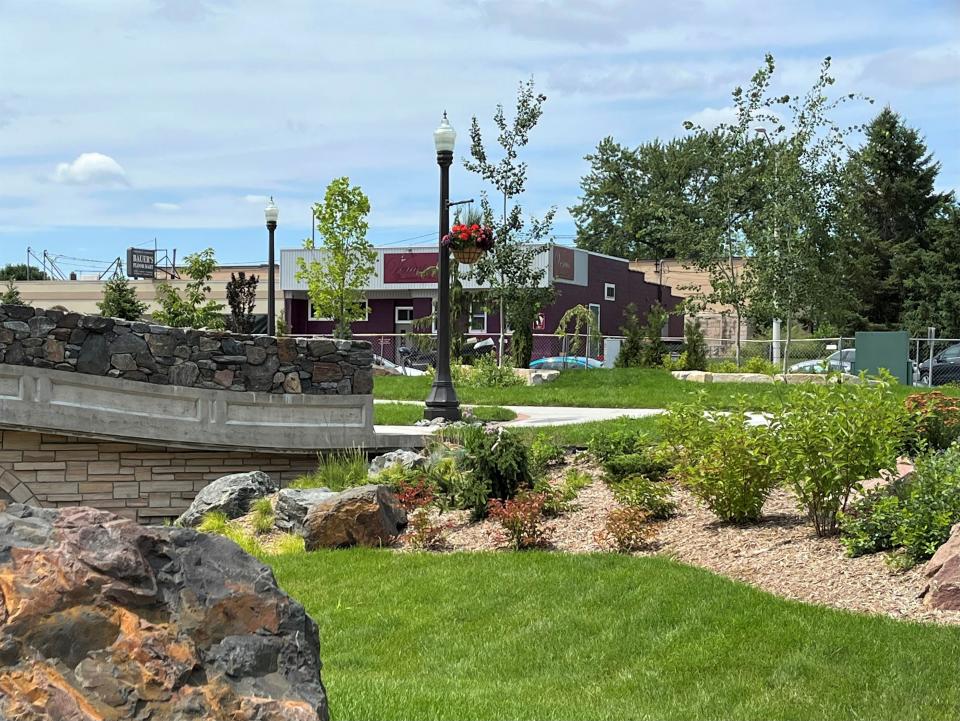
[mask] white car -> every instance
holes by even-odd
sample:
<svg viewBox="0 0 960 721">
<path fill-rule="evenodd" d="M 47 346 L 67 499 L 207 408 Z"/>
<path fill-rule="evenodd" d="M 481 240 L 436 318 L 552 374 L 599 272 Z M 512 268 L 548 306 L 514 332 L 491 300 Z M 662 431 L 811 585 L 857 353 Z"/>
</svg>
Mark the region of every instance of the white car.
<svg viewBox="0 0 960 721">
<path fill-rule="evenodd" d="M 818 373 L 835 372 L 852 373 L 855 359 L 855 349 L 851 348 L 837 351 L 823 359 L 808 360 L 791 365 L 787 370 L 792 373 Z"/>
</svg>

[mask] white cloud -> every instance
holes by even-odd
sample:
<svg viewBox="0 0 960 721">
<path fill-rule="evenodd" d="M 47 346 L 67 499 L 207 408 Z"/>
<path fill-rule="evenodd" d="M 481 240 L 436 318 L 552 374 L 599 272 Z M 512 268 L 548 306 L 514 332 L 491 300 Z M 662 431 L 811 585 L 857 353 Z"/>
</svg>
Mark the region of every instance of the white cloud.
<svg viewBox="0 0 960 721">
<path fill-rule="evenodd" d="M 109 156 L 99 153 L 94 152 L 90 153 L 83 153 L 70 163 L 58 163 L 54 176 L 54 180 L 59 183 L 69 184 L 88 185 L 127 183 L 126 172 L 120 164 Z"/>
<path fill-rule="evenodd" d="M 182 208 L 178 203 L 160 202 L 154 202 L 152 205 L 153 208 L 162 211 L 169 212 L 173 212 L 178 211 Z"/>
<path fill-rule="evenodd" d="M 267 195 L 248 194 L 244 196 L 244 201 L 248 203 L 258 205 L 262 204 L 265 205 L 269 199 Z"/>
<path fill-rule="evenodd" d="M 697 126 L 701 126 L 707 130 L 711 130 L 723 123 L 734 123 L 736 120 L 736 111 L 734 107 L 729 106 L 719 108 L 707 107 L 690 115 L 685 119 Z"/>
<path fill-rule="evenodd" d="M 915 49 L 897 49 L 878 55 L 866 63 L 861 75 L 864 79 L 907 87 L 944 85 L 960 81 L 960 44 L 950 44 L 935 47 Z"/>
</svg>

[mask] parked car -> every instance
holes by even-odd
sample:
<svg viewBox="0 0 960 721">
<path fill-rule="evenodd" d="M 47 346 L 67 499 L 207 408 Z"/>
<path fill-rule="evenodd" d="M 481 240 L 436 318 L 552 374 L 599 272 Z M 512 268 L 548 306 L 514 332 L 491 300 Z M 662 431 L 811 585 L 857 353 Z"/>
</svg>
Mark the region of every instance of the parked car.
<svg viewBox="0 0 960 721">
<path fill-rule="evenodd" d="M 536 359 L 530 363 L 530 368 L 540 370 L 559 370 L 576 368 L 585 369 L 602 368 L 603 365 L 601 361 L 596 359 L 582 356 L 555 356 Z"/>
<path fill-rule="evenodd" d="M 948 347 L 938 353 L 933 357 L 932 372 L 932 385 L 938 386 L 953 382 L 960 382 L 960 343 Z M 916 381 L 918 385 L 929 385 L 931 363 L 930 358 L 916 365 Z"/>
<path fill-rule="evenodd" d="M 816 373 L 837 372 L 852 373 L 855 359 L 855 349 L 851 348 L 836 351 L 825 358 L 800 362 L 789 366 L 788 371 L 792 373 Z"/>
</svg>

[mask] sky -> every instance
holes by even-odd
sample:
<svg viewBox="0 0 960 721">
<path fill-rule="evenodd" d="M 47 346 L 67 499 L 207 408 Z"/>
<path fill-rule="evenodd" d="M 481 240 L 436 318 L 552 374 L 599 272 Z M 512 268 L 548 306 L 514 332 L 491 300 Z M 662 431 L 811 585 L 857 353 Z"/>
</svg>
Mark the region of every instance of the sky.
<svg viewBox="0 0 960 721">
<path fill-rule="evenodd" d="M 529 172 L 524 208 L 537 215 L 556 205 L 558 241 L 569 242 L 575 231 L 568 209 L 577 199 L 588 153 L 608 134 L 627 146 L 682 135 L 685 119 L 711 126 L 730 116 L 730 89 L 747 81 L 769 51 L 777 60 L 774 90 L 800 94 L 812 85 L 822 58 L 832 56 L 837 92 L 861 91 L 876 102 L 848 104 L 841 120 L 862 124 L 887 103 L 922 133 L 941 166 L 940 189 L 960 189 L 960 0 L 807 0 L 799 2 L 588 0 L 258 0 L 0 0 L 0 263 L 23 262 L 28 247 L 57 258 L 63 271 L 99 268 L 137 244 L 177 250 L 179 256 L 212 246 L 222 263 L 259 263 L 266 259 L 265 200 L 272 195 L 280 208 L 278 246 L 297 247 L 310 232 L 311 208 L 332 178 L 347 175 L 368 194 L 371 204 L 369 237 L 375 244 L 418 245 L 436 240 L 438 177 L 432 133 L 445 109 L 459 136 L 450 187 L 454 199 L 478 198 L 485 184 L 461 166 L 473 115 L 493 140 L 492 116 L 498 103 L 513 108 L 518 84 L 530 77 L 547 97 L 543 116 L 523 154 Z"/>
</svg>

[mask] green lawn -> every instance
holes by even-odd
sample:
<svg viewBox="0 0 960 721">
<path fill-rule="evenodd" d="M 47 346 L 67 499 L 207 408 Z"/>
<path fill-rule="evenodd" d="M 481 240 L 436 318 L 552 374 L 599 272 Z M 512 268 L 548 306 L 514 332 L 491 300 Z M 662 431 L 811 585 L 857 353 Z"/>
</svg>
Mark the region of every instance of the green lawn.
<svg viewBox="0 0 960 721">
<path fill-rule="evenodd" d="M 270 559 L 280 584 L 303 603 L 320 628 L 324 677 L 333 719 L 955 719 L 960 715 L 960 629 L 911 624 L 788 602 L 712 574 L 663 559 L 642 559 L 612 555 L 566 555 L 534 552 L 440 555 L 353 550 L 282 556 Z"/>
<path fill-rule="evenodd" d="M 376 403 L 374 407 L 374 423 L 378 425 L 412 425 L 423 418 L 424 410 L 422 406 L 405 403 Z M 475 417 L 484 421 L 508 421 L 516 418 L 516 413 L 505 408 L 493 406 L 476 406 L 471 409 Z"/>
<path fill-rule="evenodd" d="M 783 388 L 782 384 L 718 383 L 703 384 L 676 380 L 665 370 L 628 368 L 621 369 L 566 370 L 554 381 L 538 386 L 526 386 L 503 388 L 478 388 L 459 386 L 457 392 L 461 402 L 478 404 L 645 408 L 662 408 L 704 392 L 714 408 L 730 408 L 735 404 L 737 396 L 747 395 L 754 410 L 769 409 L 777 404 Z M 428 376 L 379 376 L 375 378 L 374 394 L 378 399 L 401 400 L 421 400 L 427 396 L 431 382 Z M 904 397 L 921 389 L 899 386 L 896 391 Z M 940 388 L 947 393 L 960 396 L 960 388 Z"/>
</svg>

